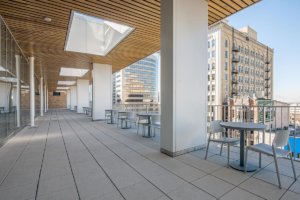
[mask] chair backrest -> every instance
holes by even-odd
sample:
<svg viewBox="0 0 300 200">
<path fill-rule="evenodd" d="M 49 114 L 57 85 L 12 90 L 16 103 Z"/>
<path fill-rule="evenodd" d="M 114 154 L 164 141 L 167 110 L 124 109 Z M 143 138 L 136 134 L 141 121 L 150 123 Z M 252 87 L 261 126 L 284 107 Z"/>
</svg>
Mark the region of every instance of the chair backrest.
<svg viewBox="0 0 300 200">
<path fill-rule="evenodd" d="M 210 124 L 210 132 L 211 134 L 224 132 L 226 130 L 222 127 L 221 127 L 220 123 L 222 122 L 221 120 L 217 120 L 215 121 L 211 121 Z"/>
<path fill-rule="evenodd" d="M 154 124 L 160 122 L 160 115 L 153 115 L 151 118 L 151 124 Z"/>
<path fill-rule="evenodd" d="M 277 147 L 282 147 L 288 144 L 289 134 L 290 136 L 290 131 L 288 130 L 279 130 L 275 132 L 275 136 L 273 140 L 273 144 Z"/>
</svg>

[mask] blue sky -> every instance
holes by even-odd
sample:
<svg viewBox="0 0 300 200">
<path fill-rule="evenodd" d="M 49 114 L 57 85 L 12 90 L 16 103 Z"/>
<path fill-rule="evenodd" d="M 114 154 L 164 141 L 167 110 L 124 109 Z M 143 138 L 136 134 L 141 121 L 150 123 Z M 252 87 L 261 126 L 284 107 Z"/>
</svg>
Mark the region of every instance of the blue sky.
<svg viewBox="0 0 300 200">
<path fill-rule="evenodd" d="M 237 29 L 248 25 L 256 30 L 258 34 L 258 40 L 274 49 L 274 99 L 289 102 L 300 102 L 300 0 L 262 0 L 262 1 L 229 17 L 229 24 Z"/>
</svg>

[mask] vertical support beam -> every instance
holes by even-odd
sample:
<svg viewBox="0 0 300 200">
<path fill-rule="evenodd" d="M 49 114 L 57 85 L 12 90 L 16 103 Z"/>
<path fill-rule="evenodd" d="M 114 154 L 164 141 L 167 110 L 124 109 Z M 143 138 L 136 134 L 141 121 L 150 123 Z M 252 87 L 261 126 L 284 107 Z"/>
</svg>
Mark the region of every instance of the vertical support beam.
<svg viewBox="0 0 300 200">
<path fill-rule="evenodd" d="M 92 119 L 95 120 L 101 120 L 105 119 L 105 109 L 111 109 L 112 107 L 112 66 L 110 65 L 105 64 L 93 63 L 93 69 L 92 73 L 93 83 L 92 98 L 93 98 L 92 102 L 93 104 L 92 115 Z"/>
<path fill-rule="evenodd" d="M 34 72 L 34 57 L 29 57 L 30 77 L 30 125 L 31 127 L 35 127 L 35 119 L 34 121 L 35 113 L 35 89 Z"/>
<path fill-rule="evenodd" d="M 83 107 L 89 107 L 89 80 L 79 79 L 77 81 L 77 113 L 83 113 Z"/>
<path fill-rule="evenodd" d="M 161 151 L 171 156 L 175 156 L 202 148 L 206 146 L 207 138 L 207 77 L 208 71 L 207 64 L 208 4 L 206 0 L 189 0 L 188 2 L 180 0 L 162 0 L 161 5 L 161 99 Z"/>
<path fill-rule="evenodd" d="M 17 83 L 16 100 L 16 104 L 17 120 L 17 127 L 20 127 L 21 125 L 21 98 L 20 100 L 21 92 L 21 82 L 20 77 L 21 79 L 20 74 L 20 65 L 21 59 L 20 55 L 15 55 L 16 63 L 15 61 L 16 65 L 16 69 Z"/>
<path fill-rule="evenodd" d="M 49 106 L 48 108 L 49 102 L 49 94 L 48 87 L 47 85 L 46 98 L 46 109 L 48 112 Z"/>
<path fill-rule="evenodd" d="M 70 89 L 70 110 L 75 110 L 75 106 L 77 106 L 77 87 L 75 86 L 71 86 Z"/>
<path fill-rule="evenodd" d="M 40 78 L 40 116 L 43 116 L 44 114 L 44 80 L 42 76 Z"/>
<path fill-rule="evenodd" d="M 44 85 L 44 112 L 47 112 L 47 86 L 45 82 Z"/>
<path fill-rule="evenodd" d="M 67 90 L 67 109 L 71 109 L 71 91 L 69 90 Z"/>
</svg>

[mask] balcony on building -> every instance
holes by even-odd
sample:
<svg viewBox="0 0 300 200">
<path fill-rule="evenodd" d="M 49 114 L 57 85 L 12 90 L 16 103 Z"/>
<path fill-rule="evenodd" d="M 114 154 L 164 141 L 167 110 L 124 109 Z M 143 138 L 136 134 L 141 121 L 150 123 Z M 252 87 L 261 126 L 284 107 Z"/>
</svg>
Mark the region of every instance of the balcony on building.
<svg viewBox="0 0 300 200">
<path fill-rule="evenodd" d="M 240 58 L 237 56 L 233 56 L 232 58 L 232 62 L 235 63 L 236 63 L 240 62 Z"/>
<path fill-rule="evenodd" d="M 237 45 L 233 45 L 232 50 L 234 52 L 239 52 L 240 50 L 240 49 Z"/>
</svg>

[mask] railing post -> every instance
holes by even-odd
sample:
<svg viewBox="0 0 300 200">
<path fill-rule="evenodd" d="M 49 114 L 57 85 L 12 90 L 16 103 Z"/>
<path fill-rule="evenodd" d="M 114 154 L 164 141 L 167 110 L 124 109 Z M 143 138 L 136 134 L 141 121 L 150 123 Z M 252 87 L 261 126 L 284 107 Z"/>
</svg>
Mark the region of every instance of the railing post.
<svg viewBox="0 0 300 200">
<path fill-rule="evenodd" d="M 265 108 L 263 105 L 263 124 L 265 124 Z M 262 142 L 265 143 L 265 130 L 263 130 L 263 138 Z"/>
<path fill-rule="evenodd" d="M 296 158 L 296 154 L 295 156 L 296 152 L 296 108 L 298 107 L 294 107 L 294 149 L 293 147 L 294 151 L 293 155 L 294 157 L 294 161 Z"/>
</svg>

